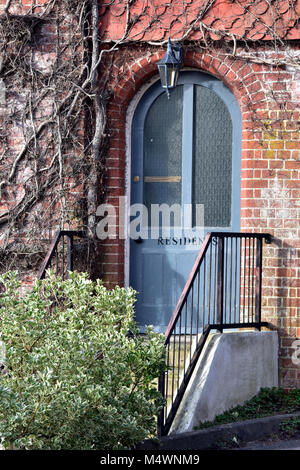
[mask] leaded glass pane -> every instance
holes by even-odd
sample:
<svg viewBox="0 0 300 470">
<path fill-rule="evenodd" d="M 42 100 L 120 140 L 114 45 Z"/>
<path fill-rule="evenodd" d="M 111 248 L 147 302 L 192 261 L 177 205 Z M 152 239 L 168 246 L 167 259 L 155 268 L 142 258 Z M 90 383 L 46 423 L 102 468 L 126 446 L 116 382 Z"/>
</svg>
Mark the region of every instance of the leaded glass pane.
<svg viewBox="0 0 300 470">
<path fill-rule="evenodd" d="M 206 227 L 230 227 L 231 223 L 231 204 L 232 182 L 232 121 L 227 106 L 216 93 L 209 89 L 195 84 L 194 109 L 194 132 L 193 153 L 194 157 L 193 166 L 193 204 L 204 204 L 204 223 Z"/>
</svg>

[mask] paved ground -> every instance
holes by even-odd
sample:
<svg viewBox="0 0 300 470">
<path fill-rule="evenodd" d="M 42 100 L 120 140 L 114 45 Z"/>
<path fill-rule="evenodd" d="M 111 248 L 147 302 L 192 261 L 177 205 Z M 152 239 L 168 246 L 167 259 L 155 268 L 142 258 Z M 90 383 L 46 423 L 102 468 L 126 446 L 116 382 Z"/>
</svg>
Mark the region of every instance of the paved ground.
<svg viewBox="0 0 300 470">
<path fill-rule="evenodd" d="M 300 450 L 300 439 L 290 439 L 286 440 L 277 440 L 257 441 L 249 442 L 247 443 L 243 446 L 237 449 L 238 450 Z"/>
</svg>

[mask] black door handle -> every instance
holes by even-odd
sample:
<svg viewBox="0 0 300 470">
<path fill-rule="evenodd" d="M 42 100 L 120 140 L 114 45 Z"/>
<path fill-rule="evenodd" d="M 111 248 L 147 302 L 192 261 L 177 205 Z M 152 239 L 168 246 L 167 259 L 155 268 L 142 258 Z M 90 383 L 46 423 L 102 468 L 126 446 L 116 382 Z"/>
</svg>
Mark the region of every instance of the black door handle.
<svg viewBox="0 0 300 470">
<path fill-rule="evenodd" d="M 143 241 L 143 240 L 140 236 L 137 238 L 133 240 L 137 243 L 142 243 Z"/>
</svg>

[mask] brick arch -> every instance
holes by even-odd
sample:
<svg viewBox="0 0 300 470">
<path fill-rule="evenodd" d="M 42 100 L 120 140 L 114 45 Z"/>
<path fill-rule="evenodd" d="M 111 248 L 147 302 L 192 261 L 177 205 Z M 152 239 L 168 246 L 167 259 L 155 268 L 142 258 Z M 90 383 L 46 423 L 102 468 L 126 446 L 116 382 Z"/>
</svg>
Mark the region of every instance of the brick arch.
<svg viewBox="0 0 300 470">
<path fill-rule="evenodd" d="M 201 71 L 210 73 L 220 80 L 223 81 L 236 97 L 242 113 L 249 111 L 249 100 L 255 98 L 254 93 L 258 94 L 262 92 L 262 86 L 255 72 L 260 66 L 252 66 L 241 59 L 226 57 L 224 59 L 217 54 L 204 53 L 192 51 L 187 51 L 184 55 L 184 67 L 192 67 Z M 140 58 L 131 64 L 126 72 L 119 81 L 114 83 L 114 100 L 118 105 L 127 106 L 139 90 L 149 79 L 158 74 L 157 63 L 163 56 L 165 51 L 148 55 Z M 256 83 L 255 87 L 252 83 Z"/>
<path fill-rule="evenodd" d="M 114 93 L 108 107 L 108 125 L 110 137 L 110 143 L 106 159 L 108 169 L 107 186 L 107 201 L 114 205 L 118 205 L 118 197 L 126 195 L 126 114 L 129 105 L 136 95 L 154 76 L 158 75 L 157 62 L 163 57 L 165 50 L 153 54 L 135 58 L 120 78 L 111 81 L 110 86 Z M 233 93 L 236 98 L 241 110 L 243 126 L 242 149 L 242 194 L 247 192 L 247 179 L 243 182 L 243 176 L 246 172 L 249 151 L 247 146 L 248 136 L 252 131 L 247 129 L 247 121 L 249 113 L 248 101 L 259 92 L 261 84 L 251 66 L 240 60 L 219 57 L 217 53 L 215 55 L 192 51 L 188 51 L 184 57 L 184 66 L 207 72 L 224 82 Z M 103 249 L 106 265 L 103 270 L 104 274 L 104 279 L 111 287 L 115 284 L 123 285 L 124 281 L 125 247 L 123 240 L 112 240 L 111 244 L 106 245 Z M 106 249 L 109 254 L 105 254 Z M 241 227 L 243 223 L 241 219 Z"/>
<path fill-rule="evenodd" d="M 114 102 L 122 106 L 127 106 L 142 86 L 154 76 L 158 74 L 157 63 L 163 56 L 165 52 L 157 53 L 146 56 L 140 58 L 130 65 L 128 69 L 121 79 L 117 82 L 114 91 Z"/>
</svg>

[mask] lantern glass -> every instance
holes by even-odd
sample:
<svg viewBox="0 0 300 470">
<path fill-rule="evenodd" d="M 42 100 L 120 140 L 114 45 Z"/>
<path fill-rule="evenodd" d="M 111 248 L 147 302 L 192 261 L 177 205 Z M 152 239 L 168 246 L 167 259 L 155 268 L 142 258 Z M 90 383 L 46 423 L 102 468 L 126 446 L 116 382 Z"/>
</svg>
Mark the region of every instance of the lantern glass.
<svg viewBox="0 0 300 470">
<path fill-rule="evenodd" d="M 162 87 L 163 88 L 167 88 L 167 66 L 165 65 L 158 65 L 159 71 Z"/>
<path fill-rule="evenodd" d="M 163 64 L 165 65 L 160 65 L 158 66 L 159 70 L 162 87 L 162 88 L 167 89 L 171 89 L 175 87 L 176 87 L 179 73 L 178 66 L 171 64 L 172 65 L 168 64 L 169 65 Z"/>
<path fill-rule="evenodd" d="M 177 83 L 178 73 L 178 67 L 173 65 L 168 67 L 168 88 L 173 88 L 175 87 Z"/>
</svg>

